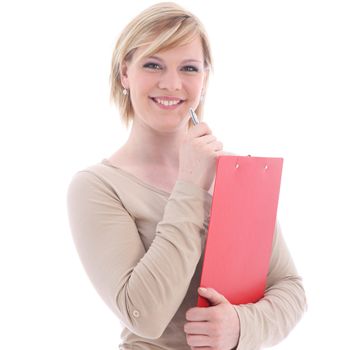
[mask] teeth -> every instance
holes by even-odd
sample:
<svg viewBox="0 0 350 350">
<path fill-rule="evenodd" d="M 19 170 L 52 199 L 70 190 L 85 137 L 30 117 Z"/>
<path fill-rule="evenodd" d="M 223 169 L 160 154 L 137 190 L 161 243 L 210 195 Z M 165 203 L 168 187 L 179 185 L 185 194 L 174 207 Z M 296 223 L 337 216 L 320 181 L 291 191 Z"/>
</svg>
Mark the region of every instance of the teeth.
<svg viewBox="0 0 350 350">
<path fill-rule="evenodd" d="M 178 104 L 182 101 L 178 100 L 176 101 L 174 100 L 162 100 L 155 98 L 155 101 L 160 104 L 167 106 L 170 106 Z"/>
</svg>

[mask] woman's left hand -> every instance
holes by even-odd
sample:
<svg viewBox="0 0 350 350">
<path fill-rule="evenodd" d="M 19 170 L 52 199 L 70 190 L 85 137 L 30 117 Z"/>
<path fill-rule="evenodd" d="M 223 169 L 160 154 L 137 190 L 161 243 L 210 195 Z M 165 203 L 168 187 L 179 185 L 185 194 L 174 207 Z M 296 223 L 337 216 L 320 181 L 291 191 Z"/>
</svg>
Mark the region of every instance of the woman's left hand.
<svg viewBox="0 0 350 350">
<path fill-rule="evenodd" d="M 222 294 L 218 293 L 215 289 L 209 288 L 203 290 L 199 287 L 198 292 L 200 295 L 208 300 L 211 306 L 207 307 L 196 307 L 189 309 L 186 313 L 186 318 L 188 322 L 185 324 L 184 329 L 188 345 L 193 349 L 200 347 L 200 350 L 229 350 L 235 348 L 238 342 L 240 331 L 240 325 L 238 316 L 236 311 L 230 303 Z"/>
</svg>

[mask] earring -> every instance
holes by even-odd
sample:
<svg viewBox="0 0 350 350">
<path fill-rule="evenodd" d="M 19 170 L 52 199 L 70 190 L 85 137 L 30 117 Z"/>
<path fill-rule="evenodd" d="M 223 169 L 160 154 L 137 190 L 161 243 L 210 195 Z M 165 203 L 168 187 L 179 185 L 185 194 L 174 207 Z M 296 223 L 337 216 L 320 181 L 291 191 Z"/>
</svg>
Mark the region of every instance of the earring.
<svg viewBox="0 0 350 350">
<path fill-rule="evenodd" d="M 128 91 L 125 87 L 122 92 L 124 96 L 128 95 Z"/>
</svg>

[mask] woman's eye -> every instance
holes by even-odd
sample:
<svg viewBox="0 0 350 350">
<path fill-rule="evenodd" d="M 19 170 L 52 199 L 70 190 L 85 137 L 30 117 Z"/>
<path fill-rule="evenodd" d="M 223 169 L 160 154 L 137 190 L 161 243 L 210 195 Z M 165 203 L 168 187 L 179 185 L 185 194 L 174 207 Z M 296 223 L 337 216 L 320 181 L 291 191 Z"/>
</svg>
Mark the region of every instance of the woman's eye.
<svg viewBox="0 0 350 350">
<path fill-rule="evenodd" d="M 147 68 L 153 70 L 158 70 L 163 69 L 162 66 L 157 63 L 151 62 L 144 64 L 144 66 L 142 67 Z M 197 72 L 200 70 L 197 67 L 193 66 L 184 66 L 182 69 L 183 71 L 188 72 Z"/>
<path fill-rule="evenodd" d="M 197 68 L 193 66 L 185 66 L 183 69 L 188 72 L 197 72 L 199 71 L 198 68 Z"/>
<path fill-rule="evenodd" d="M 146 68 L 155 69 L 159 69 L 161 68 L 159 64 L 155 63 L 147 63 L 143 66 Z"/>
</svg>

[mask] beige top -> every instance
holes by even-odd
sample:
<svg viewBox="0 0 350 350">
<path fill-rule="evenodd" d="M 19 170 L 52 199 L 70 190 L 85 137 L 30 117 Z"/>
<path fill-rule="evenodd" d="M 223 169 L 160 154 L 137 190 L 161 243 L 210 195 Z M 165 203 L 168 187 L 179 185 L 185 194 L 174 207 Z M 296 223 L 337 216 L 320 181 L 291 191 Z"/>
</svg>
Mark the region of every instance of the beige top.
<svg viewBox="0 0 350 350">
<path fill-rule="evenodd" d="M 133 175 L 109 163 L 106 158 L 102 161 L 76 173 L 69 186 L 67 196 L 68 212 L 73 238 L 82 263 L 93 285 L 106 304 L 118 317 L 124 327 L 121 335 L 122 343 L 119 349 L 190 349 L 186 342 L 184 328 L 186 311 L 196 305 L 201 271 L 203 250 L 205 243 L 212 197 L 208 192 L 193 184 L 178 180 L 170 194 L 145 183 Z M 301 317 L 306 305 L 305 296 L 301 281 L 282 237 L 279 226 L 276 225 L 270 268 L 265 296 L 258 303 L 235 306 L 240 319 L 241 331 L 238 350 L 246 349 L 251 350 L 275 344 L 285 337 Z"/>
</svg>

